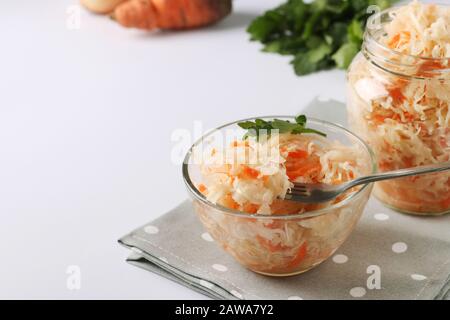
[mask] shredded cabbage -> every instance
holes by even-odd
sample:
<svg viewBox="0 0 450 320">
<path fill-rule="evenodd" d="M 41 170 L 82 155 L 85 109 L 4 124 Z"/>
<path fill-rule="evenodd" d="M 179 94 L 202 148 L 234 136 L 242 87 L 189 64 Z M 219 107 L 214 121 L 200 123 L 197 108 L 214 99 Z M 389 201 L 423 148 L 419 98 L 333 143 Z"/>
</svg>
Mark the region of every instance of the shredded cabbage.
<svg viewBox="0 0 450 320">
<path fill-rule="evenodd" d="M 356 147 L 348 147 L 341 144 L 316 135 L 281 134 L 261 142 L 252 137 L 244 141 L 236 141 L 223 150 L 215 150 L 210 152 L 208 161 L 201 168 L 203 180 L 202 187 L 208 200 L 229 208 L 253 214 L 289 214 L 305 212 L 324 207 L 342 200 L 344 195 L 329 203 L 307 205 L 301 203 L 289 202 L 289 205 L 281 201 L 293 185 L 293 182 L 338 184 L 352 179 L 360 175 L 359 162 L 361 158 Z M 270 152 L 253 152 L 256 150 L 267 150 Z"/>
<path fill-rule="evenodd" d="M 400 7 L 392 13 L 396 16 L 390 23 L 385 26 L 386 36 L 381 39 L 384 44 L 398 52 L 410 55 L 423 57 L 442 58 L 450 57 L 450 8 L 439 6 L 432 4 L 423 4 L 418 1 L 412 1 L 409 5 Z"/>
</svg>

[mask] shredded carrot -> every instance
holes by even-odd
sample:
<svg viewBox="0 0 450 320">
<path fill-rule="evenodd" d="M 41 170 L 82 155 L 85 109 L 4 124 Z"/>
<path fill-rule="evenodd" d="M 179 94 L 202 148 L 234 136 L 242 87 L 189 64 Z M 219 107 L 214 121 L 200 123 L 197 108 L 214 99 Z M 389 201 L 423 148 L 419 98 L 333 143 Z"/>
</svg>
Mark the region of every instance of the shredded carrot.
<svg viewBox="0 0 450 320">
<path fill-rule="evenodd" d="M 414 157 L 406 157 L 406 156 L 402 158 L 404 165 L 405 168 L 409 168 L 414 166 Z"/>
<path fill-rule="evenodd" d="M 428 60 L 423 63 L 420 66 L 417 72 L 418 77 L 419 76 L 427 77 L 431 77 L 434 75 L 433 71 L 438 70 L 445 69 L 446 67 L 442 65 L 440 61 L 432 60 Z"/>
<path fill-rule="evenodd" d="M 281 227 L 281 225 L 279 221 L 278 220 L 274 220 L 270 223 L 264 224 L 265 227 L 271 229 L 276 229 Z"/>
<path fill-rule="evenodd" d="M 244 165 L 242 165 L 241 168 L 242 168 L 240 173 L 238 174 L 238 178 L 241 179 L 257 179 L 260 173 L 259 171 L 248 166 Z"/>
<path fill-rule="evenodd" d="M 388 90 L 390 97 L 392 98 L 394 106 L 395 105 L 399 105 L 404 102 L 406 98 L 405 98 L 400 87 L 395 87 Z"/>
<path fill-rule="evenodd" d="M 256 204 L 248 203 L 246 204 L 245 204 L 243 208 L 243 212 L 253 214 L 257 213 L 258 209 L 259 211 L 260 206 Z"/>
<path fill-rule="evenodd" d="M 288 158 L 303 159 L 308 157 L 308 152 L 307 152 L 303 150 L 299 149 L 300 150 L 293 151 L 288 153 Z"/>
<path fill-rule="evenodd" d="M 391 49 L 392 48 L 398 47 L 397 46 L 400 40 L 400 33 L 397 34 L 393 37 L 392 38 L 388 43 L 388 45 Z"/>
<path fill-rule="evenodd" d="M 415 120 L 415 116 L 412 114 L 408 112 L 404 112 L 404 115 L 407 122 L 413 122 Z"/>
<path fill-rule="evenodd" d="M 305 241 L 300 247 L 296 255 L 293 260 L 292 260 L 288 263 L 287 268 L 293 268 L 298 266 L 303 260 L 306 257 L 307 253 L 307 242 Z"/>
<path fill-rule="evenodd" d="M 245 141 L 239 141 L 235 140 L 232 144 L 233 147 L 238 147 L 242 146 L 247 147 L 249 146 L 249 142 L 247 140 Z"/>
<path fill-rule="evenodd" d="M 277 199 L 275 200 L 274 200 L 270 207 L 273 215 L 274 215 L 297 214 L 301 212 L 307 211 L 310 209 L 308 204 L 303 203 L 294 201 L 290 201 L 286 200 Z M 274 223 L 269 228 L 281 228 L 284 226 L 282 222 L 278 223 L 275 220 Z"/>
<path fill-rule="evenodd" d="M 394 48 L 398 47 L 401 43 L 407 43 L 410 41 L 411 37 L 411 36 L 410 32 L 406 31 L 402 31 L 391 38 L 392 39 L 388 42 L 388 46 L 393 49 Z"/>
<path fill-rule="evenodd" d="M 207 192 L 207 188 L 204 184 L 200 184 L 199 186 L 198 184 L 198 189 L 202 194 L 206 194 Z"/>
<path fill-rule="evenodd" d="M 287 174 L 290 180 L 294 180 L 299 177 L 304 176 L 310 175 L 316 172 L 318 172 L 317 173 L 321 171 L 321 164 L 317 162 L 308 162 L 310 163 L 306 163 L 299 168 L 293 171 L 288 171 Z"/>
<path fill-rule="evenodd" d="M 386 118 L 387 117 L 378 114 L 374 114 L 372 117 L 372 119 L 376 124 L 380 124 L 383 123 Z"/>
<path fill-rule="evenodd" d="M 223 201 L 225 206 L 229 208 L 234 210 L 238 210 L 240 207 L 238 203 L 233 199 L 231 194 L 230 193 L 225 196 L 224 195 Z"/>
<path fill-rule="evenodd" d="M 289 247 L 281 245 L 282 244 L 273 244 L 271 241 L 264 238 L 259 235 L 257 235 L 256 238 L 259 243 L 273 253 L 282 251 L 288 248 L 290 248 Z"/>
<path fill-rule="evenodd" d="M 286 160 L 286 167 L 292 168 L 301 166 L 306 162 L 315 162 L 319 161 L 319 157 L 316 155 L 310 155 L 312 156 L 300 157 L 300 156 L 296 158 L 297 157 L 287 157 Z"/>
<path fill-rule="evenodd" d="M 333 178 L 332 179 L 331 184 L 338 185 L 336 184 L 341 184 L 342 182 L 343 181 L 339 178 L 335 178 L 337 177 Z"/>
<path fill-rule="evenodd" d="M 387 119 L 392 119 L 397 121 L 398 122 L 404 122 L 409 123 L 414 122 L 415 118 L 416 117 L 412 114 L 406 111 L 403 112 L 404 120 L 400 115 L 400 114 L 392 112 L 391 110 L 383 110 L 382 114 L 378 113 L 372 114 L 371 119 L 377 124 L 381 124 Z M 402 98 L 402 94 L 398 95 L 396 90 L 395 90 L 393 95 L 392 96 L 393 100 L 396 99 L 396 103 L 399 103 Z"/>
<path fill-rule="evenodd" d="M 294 180 L 301 176 L 308 176 L 320 172 L 321 168 L 320 162 L 320 158 L 316 155 L 308 156 L 307 152 L 302 150 L 294 151 L 293 157 L 287 157 L 285 165 L 286 169 L 286 173 L 290 180 Z"/>
</svg>

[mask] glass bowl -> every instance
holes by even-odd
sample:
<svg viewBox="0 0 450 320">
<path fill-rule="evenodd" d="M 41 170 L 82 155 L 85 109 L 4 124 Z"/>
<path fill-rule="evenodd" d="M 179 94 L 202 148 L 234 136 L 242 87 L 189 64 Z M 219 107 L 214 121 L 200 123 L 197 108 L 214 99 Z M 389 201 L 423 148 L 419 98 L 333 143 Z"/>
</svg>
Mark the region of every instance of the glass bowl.
<svg viewBox="0 0 450 320">
<path fill-rule="evenodd" d="M 250 214 L 230 209 L 211 202 L 197 188 L 202 182 L 200 171 L 201 164 L 195 158 L 195 150 L 221 147 L 229 140 L 244 136 L 245 130 L 239 128 L 237 123 L 255 118 L 238 121 L 224 125 L 206 134 L 191 147 L 186 156 L 183 165 L 183 177 L 198 217 L 208 232 L 219 245 L 242 265 L 255 272 L 270 276 L 289 276 L 302 273 L 315 267 L 335 253 L 353 230 L 361 215 L 370 196 L 372 185 L 363 186 L 342 201 L 325 208 L 298 214 L 288 214 L 266 215 Z M 309 118 L 308 123 L 309 127 L 326 133 L 328 139 L 339 142 L 347 146 L 355 146 L 363 158 L 364 168 L 360 168 L 363 174 L 370 174 L 376 172 L 375 160 L 371 150 L 360 138 L 344 128 L 334 124 L 315 119 Z M 286 116 L 270 116 L 268 117 L 258 117 L 265 120 L 278 119 L 295 121 L 294 117 Z M 266 239 L 269 237 L 276 238 L 276 244 Z"/>
</svg>

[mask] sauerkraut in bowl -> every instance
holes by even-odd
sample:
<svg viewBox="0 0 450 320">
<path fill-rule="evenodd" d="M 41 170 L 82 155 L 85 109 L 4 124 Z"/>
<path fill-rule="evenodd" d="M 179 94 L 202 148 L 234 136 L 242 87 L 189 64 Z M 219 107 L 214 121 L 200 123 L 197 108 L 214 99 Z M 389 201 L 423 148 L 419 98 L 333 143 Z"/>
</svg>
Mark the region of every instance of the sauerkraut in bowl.
<svg viewBox="0 0 450 320">
<path fill-rule="evenodd" d="M 183 176 L 192 199 L 195 210 L 204 226 L 218 244 L 244 266 L 258 273 L 274 276 L 286 276 L 302 273 L 318 265 L 332 255 L 346 239 L 359 219 L 371 192 L 371 185 L 354 188 L 331 202 L 306 204 L 286 200 L 285 196 L 295 182 L 338 184 L 375 171 L 374 157 L 365 143 L 346 129 L 320 120 L 308 119 L 309 133 L 294 133 L 281 130 L 249 135 L 247 130 L 240 128 L 238 124 L 260 121 L 266 122 L 277 121 L 284 127 L 283 122 L 295 123 L 296 119 L 292 117 L 265 117 L 232 123 L 214 130 L 195 143 L 187 154 L 183 167 Z"/>
<path fill-rule="evenodd" d="M 348 72 L 348 114 L 350 127 L 370 145 L 376 154 L 380 172 L 450 161 L 450 6 L 424 4 L 414 1 L 406 6 L 393 8 L 375 15 L 369 19 L 361 52 L 354 60 Z M 429 215 L 444 214 L 450 212 L 450 172 L 439 173 L 393 180 L 377 183 L 374 192 L 375 196 L 389 206 L 400 211 L 414 214 Z"/>
</svg>

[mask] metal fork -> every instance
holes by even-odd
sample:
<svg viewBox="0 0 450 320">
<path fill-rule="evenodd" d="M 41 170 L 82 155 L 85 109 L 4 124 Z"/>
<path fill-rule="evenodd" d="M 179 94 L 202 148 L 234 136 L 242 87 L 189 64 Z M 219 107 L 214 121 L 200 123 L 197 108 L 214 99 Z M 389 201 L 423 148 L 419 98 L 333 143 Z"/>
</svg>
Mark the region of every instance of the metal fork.
<svg viewBox="0 0 450 320">
<path fill-rule="evenodd" d="M 450 170 L 450 162 L 443 163 L 421 166 L 376 174 L 358 178 L 339 185 L 319 184 L 294 183 L 294 187 L 287 194 L 285 198 L 286 200 L 290 200 L 307 203 L 313 203 L 330 201 L 351 188 L 359 185 L 372 183 L 373 182 L 404 177 L 444 171 Z"/>
</svg>

